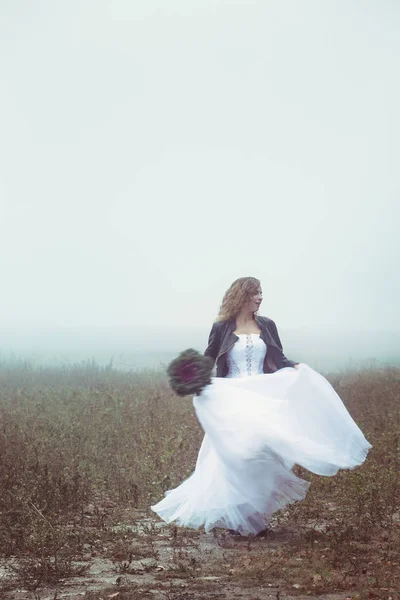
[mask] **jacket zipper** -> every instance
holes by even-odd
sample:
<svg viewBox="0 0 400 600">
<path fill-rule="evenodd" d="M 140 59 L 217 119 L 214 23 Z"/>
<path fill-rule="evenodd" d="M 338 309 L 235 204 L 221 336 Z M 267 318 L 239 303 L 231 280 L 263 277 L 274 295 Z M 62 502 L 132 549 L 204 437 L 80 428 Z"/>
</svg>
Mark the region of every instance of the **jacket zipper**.
<svg viewBox="0 0 400 600">
<path fill-rule="evenodd" d="M 231 346 L 230 346 L 223 352 L 217 356 L 216 361 L 217 362 L 219 358 L 228 352 L 229 352 L 230 349 L 235 345 L 236 341 L 232 343 Z"/>
</svg>

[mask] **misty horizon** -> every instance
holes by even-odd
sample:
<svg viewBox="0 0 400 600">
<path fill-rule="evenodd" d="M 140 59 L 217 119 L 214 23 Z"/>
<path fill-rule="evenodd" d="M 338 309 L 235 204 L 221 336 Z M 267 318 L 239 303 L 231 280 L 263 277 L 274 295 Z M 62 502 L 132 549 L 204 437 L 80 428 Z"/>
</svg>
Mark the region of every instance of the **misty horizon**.
<svg viewBox="0 0 400 600">
<path fill-rule="evenodd" d="M 0 362 L 8 362 L 14 360 L 26 360 L 34 366 L 56 366 L 68 365 L 92 360 L 102 366 L 111 364 L 117 369 L 138 371 L 147 368 L 162 369 L 180 352 L 190 346 L 201 352 L 205 351 L 209 332 L 201 328 L 170 328 L 126 327 L 69 327 L 40 330 L 36 328 L 15 330 L 0 327 Z M 332 371 L 400 364 L 400 333 L 384 331 L 361 331 L 355 332 L 299 329 L 295 330 L 282 329 L 279 333 L 284 347 L 284 351 L 287 357 L 325 371 Z"/>
</svg>

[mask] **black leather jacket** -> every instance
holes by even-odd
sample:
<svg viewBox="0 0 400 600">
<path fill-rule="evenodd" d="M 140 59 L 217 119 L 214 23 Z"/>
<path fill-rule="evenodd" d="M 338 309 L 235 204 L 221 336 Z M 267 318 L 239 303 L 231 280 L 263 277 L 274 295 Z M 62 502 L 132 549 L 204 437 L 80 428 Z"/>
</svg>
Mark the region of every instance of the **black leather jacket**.
<svg viewBox="0 0 400 600">
<path fill-rule="evenodd" d="M 239 338 L 233 333 L 236 328 L 236 320 L 233 319 L 225 321 L 215 322 L 212 327 L 209 337 L 207 349 L 203 353 L 216 361 L 217 370 L 216 377 L 225 377 L 229 371 L 226 358 L 228 352 Z M 296 363 L 286 358 L 282 350 L 282 346 L 275 323 L 267 317 L 254 316 L 257 324 L 261 331 L 260 335 L 267 347 L 267 351 L 263 367 L 264 373 L 272 373 L 284 367 L 294 367 Z"/>
</svg>

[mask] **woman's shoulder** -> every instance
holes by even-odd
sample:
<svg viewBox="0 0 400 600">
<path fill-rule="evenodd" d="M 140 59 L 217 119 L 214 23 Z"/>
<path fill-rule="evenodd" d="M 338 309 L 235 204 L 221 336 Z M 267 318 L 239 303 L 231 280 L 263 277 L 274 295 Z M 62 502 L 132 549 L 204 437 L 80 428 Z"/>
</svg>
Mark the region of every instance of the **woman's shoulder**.
<svg viewBox="0 0 400 600">
<path fill-rule="evenodd" d="M 212 327 L 212 328 L 216 331 L 223 329 L 223 328 L 234 324 L 234 319 L 225 319 L 227 320 L 222 320 L 214 321 Z M 257 321 L 264 326 L 274 325 L 274 321 L 270 318 L 265 316 L 261 316 L 257 315 Z"/>
<path fill-rule="evenodd" d="M 231 322 L 231 320 L 216 320 L 218 321 L 214 321 L 212 325 L 212 329 L 216 330 L 220 330 L 224 328 L 225 326 Z"/>
<path fill-rule="evenodd" d="M 267 326 L 273 324 L 274 322 L 271 318 L 264 316 L 258 316 L 257 314 L 257 320 L 263 324 L 263 325 Z"/>
</svg>

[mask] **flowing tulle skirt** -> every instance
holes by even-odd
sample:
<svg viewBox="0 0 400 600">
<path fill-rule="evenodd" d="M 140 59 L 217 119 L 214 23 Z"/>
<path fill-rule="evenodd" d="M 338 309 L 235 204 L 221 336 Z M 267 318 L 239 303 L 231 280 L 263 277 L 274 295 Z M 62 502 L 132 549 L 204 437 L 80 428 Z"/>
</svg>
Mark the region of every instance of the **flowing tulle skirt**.
<svg viewBox="0 0 400 600">
<path fill-rule="evenodd" d="M 192 528 L 205 527 L 206 532 L 217 526 L 238 531 L 243 534 L 256 534 L 263 530 L 273 513 L 293 502 L 304 498 L 310 484 L 296 476 L 291 469 L 295 463 L 319 475 L 332 476 L 340 469 L 354 468 L 363 462 L 371 446 L 328 381 L 321 375 L 302 363 L 298 369 L 284 368 L 274 373 L 240 378 L 215 378 L 193 401 L 196 413 L 205 433 L 193 474 L 178 487 L 168 491 L 163 499 L 151 508 L 165 521 Z"/>
</svg>

